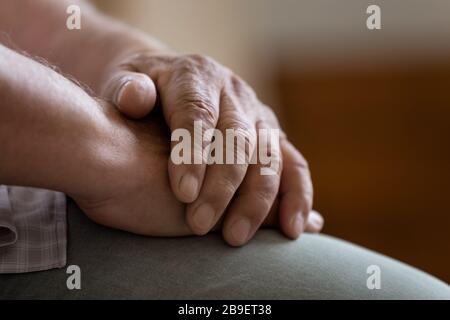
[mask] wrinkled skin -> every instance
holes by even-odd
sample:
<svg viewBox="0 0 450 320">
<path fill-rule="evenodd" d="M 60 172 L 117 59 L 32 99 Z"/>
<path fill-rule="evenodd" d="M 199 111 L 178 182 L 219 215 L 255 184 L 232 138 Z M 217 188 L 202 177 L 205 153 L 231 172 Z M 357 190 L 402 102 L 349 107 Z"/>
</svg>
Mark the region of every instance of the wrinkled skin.
<svg viewBox="0 0 450 320">
<path fill-rule="evenodd" d="M 166 121 L 172 131 L 179 128 L 188 129 L 193 136 L 194 121 L 201 120 L 203 124 L 203 131 L 214 127 L 225 133 L 225 129 L 280 129 L 277 119 L 271 109 L 260 102 L 251 88 L 241 79 L 226 68 L 209 58 L 198 55 L 182 55 L 174 54 L 156 55 L 148 52 L 126 54 L 111 66 L 106 74 L 103 95 L 113 101 L 120 111 L 132 118 L 140 118 L 151 112 L 157 99 L 156 92 Z M 223 236 L 229 244 L 236 245 L 246 244 L 267 217 L 272 207 L 278 207 L 280 229 L 289 237 L 296 238 L 306 229 L 316 233 L 322 228 L 323 220 L 315 211 L 308 220 L 312 207 L 312 185 L 307 162 L 282 133 L 279 146 L 271 146 L 271 154 L 280 161 L 278 171 L 273 175 L 266 176 L 260 175 L 260 165 L 175 165 L 169 160 L 168 168 L 171 188 L 178 200 L 186 203 L 186 220 L 193 233 L 201 235 L 207 233 L 223 218 Z M 257 135 L 249 135 L 245 136 L 253 151 L 258 142 Z"/>
</svg>

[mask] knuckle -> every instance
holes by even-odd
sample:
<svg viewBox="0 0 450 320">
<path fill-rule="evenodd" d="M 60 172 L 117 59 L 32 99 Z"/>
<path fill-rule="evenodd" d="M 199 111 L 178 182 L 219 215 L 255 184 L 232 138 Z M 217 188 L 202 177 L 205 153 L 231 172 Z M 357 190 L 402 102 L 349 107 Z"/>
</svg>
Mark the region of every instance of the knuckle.
<svg viewBox="0 0 450 320">
<path fill-rule="evenodd" d="M 299 154 L 298 160 L 297 158 L 293 163 L 294 166 L 298 169 L 302 171 L 309 171 L 309 164 L 305 158 Z"/>
<path fill-rule="evenodd" d="M 313 197 L 313 188 L 311 187 L 307 187 L 302 190 L 302 197 L 306 203 L 307 202 L 310 205 L 312 205 Z"/>
<path fill-rule="evenodd" d="M 222 129 L 239 129 L 243 131 L 250 131 L 253 127 L 246 118 L 240 115 L 237 111 L 238 110 L 232 110 L 228 111 L 224 111 L 221 118 L 221 123 L 220 125 Z"/>
<path fill-rule="evenodd" d="M 233 138 L 233 145 L 234 156 L 238 161 L 240 163 L 248 162 L 251 158 L 257 142 L 257 137 L 256 130 L 251 126 L 249 122 L 237 115 L 233 116 L 227 115 L 223 120 L 221 124 L 220 129 L 227 134 L 226 130 L 232 130 Z M 242 160 L 243 155 L 246 157 Z"/>
<path fill-rule="evenodd" d="M 235 172 L 231 172 L 225 176 L 224 176 L 219 179 L 217 179 L 216 185 L 218 192 L 219 190 L 218 195 L 220 195 L 221 199 L 225 199 L 223 198 L 229 199 L 234 195 L 242 178 L 238 171 L 233 171 Z"/>
<path fill-rule="evenodd" d="M 301 191 L 301 195 L 300 196 L 303 204 L 308 211 L 309 211 L 312 209 L 313 201 L 313 189 L 311 181 L 307 181 L 303 187 Z"/>
<path fill-rule="evenodd" d="M 191 78 L 191 81 L 196 81 L 205 82 L 210 85 L 217 86 L 222 86 L 224 85 L 229 73 L 228 69 L 217 62 L 213 59 L 207 56 L 196 54 L 190 54 L 182 57 L 175 67 L 179 74 L 183 75 L 188 78 Z"/>
<path fill-rule="evenodd" d="M 262 107 L 267 117 L 269 117 L 271 119 L 277 119 L 277 117 L 275 113 L 272 108 L 267 105 L 266 105 L 262 103 L 261 102 L 261 107 Z"/>
<path fill-rule="evenodd" d="M 296 169 L 302 173 L 308 173 L 308 175 L 310 170 L 309 168 L 309 164 L 307 160 L 304 157 L 293 145 L 288 142 L 292 151 L 292 155 L 293 155 L 287 164 L 288 164 Z"/>
<path fill-rule="evenodd" d="M 256 140 L 257 140 L 255 131 L 253 130 L 244 130 L 246 131 L 239 130 L 238 133 L 240 134 L 240 138 L 237 138 L 245 141 L 245 145 L 244 154 L 246 161 L 250 161 L 254 151 L 256 144 Z M 236 157 L 240 156 L 236 153 Z M 240 151 L 239 150 L 238 151 L 236 147 L 236 152 Z"/>
<path fill-rule="evenodd" d="M 279 123 L 277 115 L 275 113 L 272 108 L 262 103 L 259 103 L 260 110 L 259 117 L 260 120 L 265 122 L 269 127 L 274 128 L 280 129 L 280 123 Z M 284 136 L 283 132 L 280 136 Z"/>
<path fill-rule="evenodd" d="M 230 78 L 231 86 L 233 90 L 234 93 L 239 97 L 247 100 L 248 101 L 252 101 L 254 102 L 258 100 L 256 94 L 249 84 L 248 84 L 236 74 L 231 74 Z"/>
<path fill-rule="evenodd" d="M 233 128 L 235 132 L 235 136 L 239 139 L 245 140 L 248 143 L 253 142 L 255 139 L 256 141 L 256 135 L 252 129 L 249 126 L 245 125 L 240 125 L 240 126 L 236 124 L 230 127 L 232 130 Z"/>
<path fill-rule="evenodd" d="M 173 63 L 172 62 L 171 69 L 172 71 L 171 76 L 171 80 L 175 82 L 177 84 L 181 86 L 184 86 L 189 85 L 193 78 L 196 74 L 196 70 L 195 66 L 188 62 L 184 60 L 178 60 Z"/>
<path fill-rule="evenodd" d="M 200 67 L 204 68 L 205 67 L 214 67 L 218 64 L 213 59 L 207 56 L 199 54 L 187 54 L 189 55 L 185 55 L 185 60 L 194 65 Z"/>
<path fill-rule="evenodd" d="M 297 170 L 300 181 L 301 181 L 302 193 L 305 197 L 312 198 L 313 188 L 312 180 L 311 177 L 306 161 L 303 163 L 297 163 L 294 168 Z"/>
<path fill-rule="evenodd" d="M 170 120 L 175 120 L 184 119 L 184 122 L 189 121 L 192 126 L 194 122 L 201 120 L 206 126 L 211 127 L 215 127 L 218 117 L 218 112 L 217 108 L 213 102 L 208 98 L 198 94 L 192 94 L 188 98 L 184 98 L 178 102 L 185 107 L 181 108 L 177 108 L 172 115 L 173 119 Z"/>
<path fill-rule="evenodd" d="M 258 185 L 255 189 L 254 194 L 255 198 L 262 204 L 264 204 L 264 208 L 269 210 L 275 198 L 278 191 L 278 184 L 276 183 L 271 179 L 263 179 L 262 181 L 258 183 Z"/>
<path fill-rule="evenodd" d="M 211 58 L 207 56 L 198 54 L 189 54 L 182 57 L 177 68 L 178 69 L 188 74 L 194 74 L 201 78 L 215 79 L 218 80 L 217 75 L 221 74 L 224 68 L 221 65 Z"/>
<path fill-rule="evenodd" d="M 187 109 L 188 107 L 188 112 L 194 120 L 201 120 L 210 126 L 214 126 L 218 117 L 218 113 L 216 108 L 210 100 L 206 99 L 202 99 L 196 100 L 192 99 L 186 103 Z"/>
</svg>

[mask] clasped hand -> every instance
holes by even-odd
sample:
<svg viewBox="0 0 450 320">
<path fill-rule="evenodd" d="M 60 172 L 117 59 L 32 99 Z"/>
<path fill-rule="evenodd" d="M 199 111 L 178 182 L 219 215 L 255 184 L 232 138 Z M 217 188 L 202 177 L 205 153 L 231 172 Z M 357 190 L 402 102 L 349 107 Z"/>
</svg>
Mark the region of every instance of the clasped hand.
<svg viewBox="0 0 450 320">
<path fill-rule="evenodd" d="M 89 216 L 100 223 L 142 234 L 157 235 L 203 235 L 221 226 L 224 239 L 231 245 L 239 246 L 248 242 L 262 225 L 277 226 L 287 237 L 296 239 L 303 231 L 319 232 L 323 224 L 322 216 L 312 210 L 313 192 L 310 174 L 307 163 L 298 150 L 281 134 L 279 144 L 272 145 L 270 152 L 281 161 L 276 173 L 271 175 L 260 175 L 260 164 L 213 165 L 201 164 L 174 164 L 170 157 L 170 133 L 181 127 L 194 134 L 194 121 L 202 121 L 204 130 L 217 129 L 224 133 L 228 129 L 242 129 L 247 133 L 261 128 L 280 129 L 276 116 L 271 109 L 259 101 L 252 89 L 241 79 L 228 69 L 209 58 L 199 55 L 157 54 L 150 52 L 134 52 L 123 56 L 109 65 L 103 76 L 102 96 L 130 119 L 142 119 L 137 122 L 120 117 L 113 111 L 108 111 L 117 126 L 132 133 L 128 146 L 123 146 L 130 161 L 127 165 L 127 178 L 117 186 L 121 191 L 100 201 L 79 201 L 80 205 Z M 250 135 L 243 138 L 256 142 L 257 136 Z M 166 130 L 162 123 L 166 123 L 170 131 Z M 155 107 L 163 112 L 161 116 Z"/>
</svg>

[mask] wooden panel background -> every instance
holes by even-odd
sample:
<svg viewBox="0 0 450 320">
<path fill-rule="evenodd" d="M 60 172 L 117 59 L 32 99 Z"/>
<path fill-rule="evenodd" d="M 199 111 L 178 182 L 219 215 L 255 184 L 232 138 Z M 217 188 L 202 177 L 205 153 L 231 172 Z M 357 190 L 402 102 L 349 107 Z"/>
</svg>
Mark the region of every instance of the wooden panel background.
<svg viewBox="0 0 450 320">
<path fill-rule="evenodd" d="M 450 276 L 450 65 L 432 65 L 386 66 L 375 66 L 358 69 L 351 66 L 324 70 L 311 68 L 308 72 L 297 71 L 291 66 L 280 66 L 277 83 L 283 107 L 284 123 L 291 140 L 298 146 L 310 163 L 315 187 L 315 208 L 324 213 L 326 220 L 325 232 L 354 242 L 414 265 L 449 282 Z"/>
</svg>

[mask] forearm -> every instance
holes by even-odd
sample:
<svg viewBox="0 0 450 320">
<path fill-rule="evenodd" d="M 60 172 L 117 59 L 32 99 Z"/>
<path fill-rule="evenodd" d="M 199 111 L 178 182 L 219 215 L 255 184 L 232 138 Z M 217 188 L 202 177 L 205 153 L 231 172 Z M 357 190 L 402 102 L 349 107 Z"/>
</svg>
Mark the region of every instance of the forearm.
<svg viewBox="0 0 450 320">
<path fill-rule="evenodd" d="M 18 185 L 38 187 L 62 191 L 66 193 L 75 193 L 83 189 L 97 168 L 99 151 L 101 147 L 100 140 L 105 135 L 103 125 L 106 121 L 99 105 L 81 89 L 52 70 L 28 58 L 0 45 L 0 184 Z"/>
<path fill-rule="evenodd" d="M 157 51 L 168 50 L 165 46 L 156 40 L 112 18 L 106 16 L 97 11 L 89 2 L 81 0 L 3 0 L 0 12 L 0 31 L 4 31 L 11 40 L 13 44 L 33 55 L 43 57 L 58 67 L 65 73 L 73 76 L 97 92 L 101 83 L 105 69 L 117 58 L 130 52 L 144 50 L 149 51 L 153 50 Z M 73 4 L 79 5 L 81 9 L 81 30 L 68 30 L 66 26 L 66 20 L 69 16 L 66 12 L 67 7 Z"/>
</svg>

